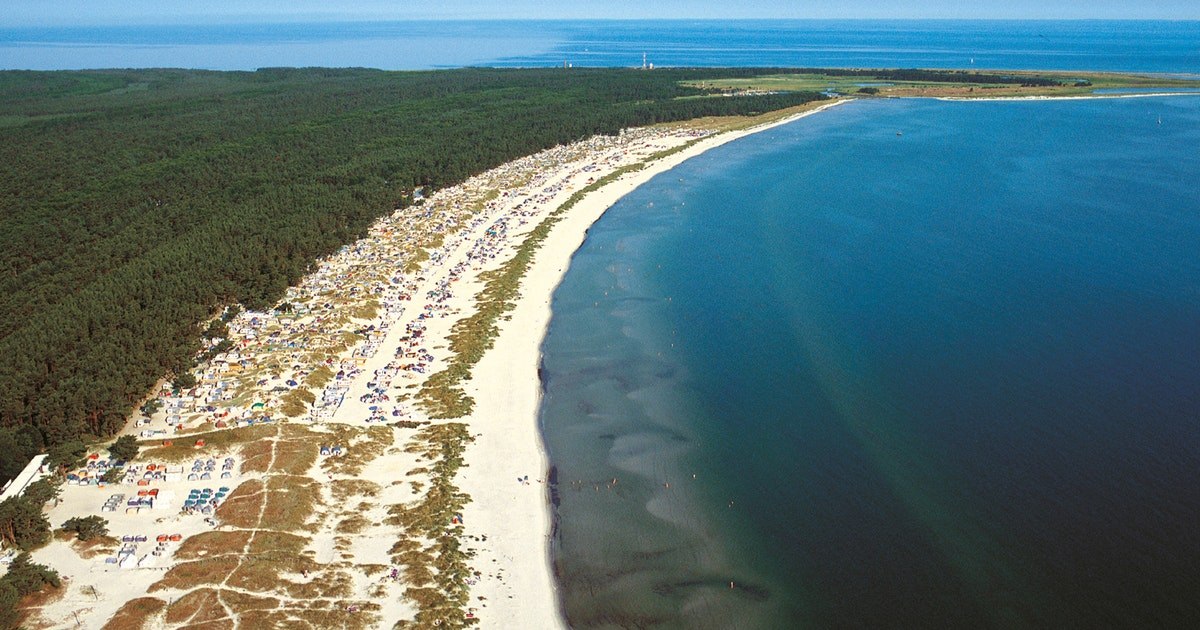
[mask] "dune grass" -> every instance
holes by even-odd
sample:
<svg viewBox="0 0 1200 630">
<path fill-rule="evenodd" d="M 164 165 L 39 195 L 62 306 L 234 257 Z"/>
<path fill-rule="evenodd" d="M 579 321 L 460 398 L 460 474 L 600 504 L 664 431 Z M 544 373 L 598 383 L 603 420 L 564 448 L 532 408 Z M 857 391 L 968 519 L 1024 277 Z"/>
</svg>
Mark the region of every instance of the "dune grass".
<svg viewBox="0 0 1200 630">
<path fill-rule="evenodd" d="M 139 454 L 139 460 L 177 462 L 204 457 L 208 457 L 215 453 L 225 453 L 233 451 L 235 447 L 262 439 L 273 433 L 273 428 L 263 425 L 211 431 L 199 433 L 173 436 L 167 439 L 173 442 L 173 446 L 162 446 L 163 439 L 143 440 L 138 443 L 143 449 Z M 195 447 L 196 440 L 204 440 L 205 446 Z"/>
<path fill-rule="evenodd" d="M 141 630 L 149 626 L 150 620 L 158 615 L 166 606 L 168 602 L 152 597 L 141 597 L 127 601 L 107 623 L 103 626 L 101 630 Z"/>
<path fill-rule="evenodd" d="M 465 618 L 465 610 L 469 602 L 469 593 L 465 580 L 470 572 L 469 561 L 474 553 L 461 547 L 462 526 L 451 522 L 470 500 L 470 496 L 462 492 L 453 483 L 458 471 L 464 464 L 463 457 L 466 447 L 472 440 L 465 423 L 447 423 L 427 426 L 415 435 L 406 450 L 427 461 L 430 472 L 430 485 L 425 494 L 413 503 L 395 506 L 390 509 L 388 523 L 402 527 L 405 535 L 392 546 L 392 561 L 402 566 L 405 579 L 405 597 L 416 605 L 418 611 L 413 621 L 397 624 L 401 628 L 434 627 L 461 628 L 476 624 L 477 620 Z"/>
</svg>

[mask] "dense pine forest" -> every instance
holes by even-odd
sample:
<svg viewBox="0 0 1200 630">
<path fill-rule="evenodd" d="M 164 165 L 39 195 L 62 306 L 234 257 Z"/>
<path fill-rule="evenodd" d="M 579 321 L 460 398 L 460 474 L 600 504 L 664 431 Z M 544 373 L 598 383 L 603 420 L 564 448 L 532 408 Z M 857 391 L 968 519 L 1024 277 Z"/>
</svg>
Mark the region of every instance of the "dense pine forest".
<svg viewBox="0 0 1200 630">
<path fill-rule="evenodd" d="M 409 201 L 415 187 L 441 188 L 514 158 L 559 144 L 632 126 L 704 116 L 760 113 L 823 98 L 813 92 L 720 97 L 678 82 L 777 73 L 773 70 L 469 69 L 427 72 L 311 69 L 266 69 L 255 72 L 166 71 L 0 72 L 0 428 L 0 445 L 17 470 L 27 454 L 68 440 L 109 435 L 121 427 L 132 407 L 160 379 L 191 367 L 202 333 L 200 324 L 227 304 L 266 309 L 320 257 L 363 235 L 372 220 Z"/>
</svg>

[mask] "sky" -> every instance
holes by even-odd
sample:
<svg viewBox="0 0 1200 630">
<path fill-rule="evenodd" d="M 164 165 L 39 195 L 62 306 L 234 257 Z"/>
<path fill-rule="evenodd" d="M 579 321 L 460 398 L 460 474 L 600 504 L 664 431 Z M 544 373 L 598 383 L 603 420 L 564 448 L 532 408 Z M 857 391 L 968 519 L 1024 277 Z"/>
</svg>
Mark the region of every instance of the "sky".
<svg viewBox="0 0 1200 630">
<path fill-rule="evenodd" d="M 567 19 L 590 18 L 610 19 L 683 18 L 814 18 L 1119 19 L 1200 19 L 1200 0 L 736 0 L 436 0 L 429 2 L 402 0 L 4 0 L 0 26 L 135 24 L 163 24 L 353 20 L 464 19 Z"/>
</svg>

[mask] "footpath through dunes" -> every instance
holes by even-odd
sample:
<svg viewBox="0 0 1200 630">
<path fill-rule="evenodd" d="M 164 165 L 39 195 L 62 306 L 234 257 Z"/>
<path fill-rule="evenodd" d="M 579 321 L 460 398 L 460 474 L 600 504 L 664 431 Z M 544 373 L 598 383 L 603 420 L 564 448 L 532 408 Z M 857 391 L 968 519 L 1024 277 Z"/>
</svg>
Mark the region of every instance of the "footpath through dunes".
<svg viewBox="0 0 1200 630">
<path fill-rule="evenodd" d="M 103 513 L 116 539 L 104 552 L 87 555 L 65 540 L 56 540 L 34 556 L 68 576 L 62 597 L 32 610 L 31 623 L 40 627 L 178 628 L 305 627 L 553 627 L 561 624 L 547 557 L 548 505 L 540 477 L 544 470 L 534 406 L 515 419 L 500 393 L 485 399 L 473 384 L 471 367 L 490 346 L 518 296 L 517 287 L 549 224 L 578 203 L 580 196 L 712 133 L 681 126 L 638 129 L 563 146 L 506 164 L 383 219 L 362 239 L 319 264 L 273 311 L 227 314 L 208 343 L 217 351 L 193 372 L 195 387 L 158 392 L 165 408 L 126 429 L 143 437 L 138 469 L 100 492 L 95 485 L 68 485 L 49 517 L 53 523 L 96 512 L 104 496 L 158 491 L 150 505 Z M 535 354 L 542 328 L 514 332 Z M 444 392 L 460 386 L 472 392 L 450 396 L 467 407 L 446 408 Z M 481 509 L 474 509 L 469 491 L 489 494 Z M 158 532 L 172 532 L 171 540 L 145 550 Z M 485 478 L 461 476 L 469 464 L 489 473 Z M 536 362 L 530 362 L 529 389 L 536 391 Z M 454 379 L 430 382 L 431 375 L 445 373 Z"/>
</svg>

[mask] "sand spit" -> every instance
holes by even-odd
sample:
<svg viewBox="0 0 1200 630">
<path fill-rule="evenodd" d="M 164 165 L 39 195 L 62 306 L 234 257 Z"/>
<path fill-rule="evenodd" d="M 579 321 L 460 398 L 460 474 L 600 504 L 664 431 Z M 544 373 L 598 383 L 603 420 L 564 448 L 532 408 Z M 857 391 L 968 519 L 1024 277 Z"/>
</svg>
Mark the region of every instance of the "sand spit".
<svg viewBox="0 0 1200 630">
<path fill-rule="evenodd" d="M 1090 100 L 1120 98 L 1142 98 L 1172 96 L 1199 96 L 1200 92 L 1147 92 L 1143 93 L 1117 93 L 1065 96 L 1035 96 L 991 97 L 935 97 L 936 100 L 949 101 L 1046 101 L 1069 100 Z"/>
<path fill-rule="evenodd" d="M 722 133 L 687 127 L 637 129 L 558 147 L 498 167 L 378 221 L 366 237 L 318 263 L 273 312 L 244 312 L 228 318 L 225 341 L 195 373 L 195 388 L 154 392 L 164 408 L 127 429 L 143 439 L 143 451 L 118 483 L 97 482 L 106 465 L 101 455 L 76 474 L 48 515 L 54 527 L 71 517 L 98 513 L 108 519 L 112 539 L 86 548 L 59 538 L 33 556 L 66 576 L 62 595 L 32 611 L 29 627 L 137 628 L 276 626 L 550 628 L 563 626 L 548 556 L 550 513 L 545 475 L 547 464 L 537 424 L 539 348 L 551 315 L 549 299 L 590 226 L 616 201 L 655 175 L 722 143 L 838 104 L 834 102 L 767 125 Z M 512 258 L 526 238 L 552 214 L 557 222 L 546 232 L 487 351 L 478 360 L 462 387 L 476 404 L 463 418 L 433 419 L 415 394 L 454 357 L 448 343 L 455 325 L 472 315 L 488 276 Z M 570 210 L 554 215 L 574 195 Z"/>
</svg>

